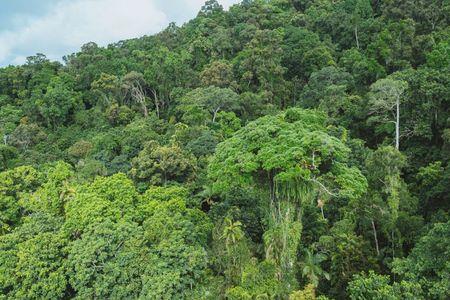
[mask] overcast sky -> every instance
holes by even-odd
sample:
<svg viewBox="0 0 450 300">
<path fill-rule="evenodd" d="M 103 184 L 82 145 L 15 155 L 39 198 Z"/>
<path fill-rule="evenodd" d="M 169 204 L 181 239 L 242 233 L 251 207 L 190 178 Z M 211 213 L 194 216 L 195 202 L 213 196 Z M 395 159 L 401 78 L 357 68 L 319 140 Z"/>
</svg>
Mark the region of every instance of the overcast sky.
<svg viewBox="0 0 450 300">
<path fill-rule="evenodd" d="M 62 56 L 78 51 L 83 44 L 93 41 L 103 46 L 117 41 L 155 33 L 166 27 L 170 22 L 174 21 L 179 25 L 194 17 L 206 0 L 0 0 L 0 66 L 23 63 L 27 56 L 42 53 L 55 60 L 60 60 Z M 238 0 L 218 0 L 226 8 L 235 3 L 241 2 Z"/>
</svg>

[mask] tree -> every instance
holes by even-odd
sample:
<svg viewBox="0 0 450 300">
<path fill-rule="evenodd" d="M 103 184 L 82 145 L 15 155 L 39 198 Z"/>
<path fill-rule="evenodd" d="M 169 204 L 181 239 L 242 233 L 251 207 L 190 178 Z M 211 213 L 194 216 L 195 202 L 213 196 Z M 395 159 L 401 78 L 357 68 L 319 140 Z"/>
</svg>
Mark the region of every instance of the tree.
<svg viewBox="0 0 450 300">
<path fill-rule="evenodd" d="M 37 213 L 39 212 L 61 217 L 64 213 L 64 205 L 73 197 L 74 189 L 70 186 L 70 182 L 73 178 L 74 174 L 72 168 L 69 164 L 62 162 L 58 162 L 53 165 L 43 172 L 45 178 L 37 189 L 32 193 L 22 195 L 19 199 L 19 203 L 22 209 L 23 213 Z"/>
<path fill-rule="evenodd" d="M 183 181 L 187 182 L 193 179 L 195 175 L 196 163 L 195 157 L 183 151 L 179 146 L 175 144 L 167 146 L 161 146 L 155 140 L 147 143 L 137 157 L 132 160 L 132 168 L 129 173 L 137 180 L 147 182 L 154 185 L 165 185 L 172 181 Z"/>
<path fill-rule="evenodd" d="M 148 111 L 146 102 L 145 83 L 143 75 L 137 72 L 133 71 L 124 76 L 122 79 L 122 87 L 126 94 L 126 98 L 136 103 L 141 106 L 143 112 L 144 118 L 148 117 Z M 159 108 L 158 103 L 155 102 L 155 106 L 158 117 L 159 115 Z"/>
<path fill-rule="evenodd" d="M 1 166 L 0 170 L 4 170 L 8 168 L 8 164 L 9 160 L 13 159 L 13 158 L 17 157 L 17 150 L 15 147 L 4 145 L 0 145 L 0 161 L 2 165 Z"/>
<path fill-rule="evenodd" d="M 247 45 L 244 50 L 239 53 L 234 62 L 235 67 L 238 71 L 240 80 L 246 84 L 241 84 L 241 89 L 246 90 L 262 92 L 263 91 L 269 93 L 269 102 L 273 104 L 279 104 L 282 108 L 285 94 L 285 82 L 283 77 L 285 70 L 281 63 L 283 50 L 280 46 L 282 39 L 282 31 L 270 30 L 258 30 L 251 41 Z"/>
<path fill-rule="evenodd" d="M 331 66 L 329 67 L 325 67 L 318 71 L 312 73 L 308 83 L 304 88 L 302 93 L 300 102 L 303 107 L 318 108 L 327 112 L 330 117 L 337 119 L 337 121 L 344 126 L 348 126 L 353 125 L 354 116 L 357 115 L 361 100 L 359 97 L 351 94 L 354 88 L 354 77 L 342 69 Z"/>
<path fill-rule="evenodd" d="M 316 289 L 317 288 L 320 278 L 324 277 L 328 280 L 330 280 L 330 275 L 322 269 L 320 265 L 326 258 L 325 254 L 319 253 L 315 253 L 315 254 L 308 249 L 306 249 L 304 258 L 302 262 L 300 263 L 302 272 L 302 276 L 307 278 L 309 283 L 313 285 Z"/>
<path fill-rule="evenodd" d="M 149 263 L 145 265 L 145 272 L 142 277 L 143 287 L 140 296 L 144 298 L 189 298 L 194 289 L 206 280 L 208 258 L 206 250 L 206 244 L 212 225 L 206 214 L 197 209 L 186 208 L 186 200 L 176 196 L 166 201 L 159 201 L 152 197 L 152 193 L 148 193 L 139 210 L 144 213 L 143 218 L 143 226 L 145 239 L 151 247 Z"/>
<path fill-rule="evenodd" d="M 201 9 L 199 13 L 200 16 L 207 16 L 211 14 L 221 12 L 223 11 L 223 7 L 216 1 L 218 0 L 207 0 L 201 8 Z"/>
<path fill-rule="evenodd" d="M 21 196 L 21 192 L 31 192 L 36 190 L 41 181 L 41 173 L 31 167 L 23 166 L 8 170 L 0 173 L 0 234 L 7 233 L 14 229 L 20 223 L 22 215 L 21 212 L 21 207 L 19 204 L 19 200 Z"/>
<path fill-rule="evenodd" d="M 283 63 L 288 67 L 287 74 L 292 78 L 296 76 L 302 79 L 302 81 L 306 81 L 310 75 L 309 66 L 309 62 L 305 58 L 305 54 L 312 48 L 318 47 L 321 45 L 320 38 L 316 33 L 305 28 L 290 26 L 286 28 L 283 44 Z"/>
<path fill-rule="evenodd" d="M 210 64 L 206 66 L 200 75 L 201 80 L 204 87 L 215 86 L 221 88 L 235 88 L 237 84 L 234 80 L 233 74 L 232 67 L 231 63 L 225 60 L 217 60 L 219 61 L 214 61 Z"/>
<path fill-rule="evenodd" d="M 406 157 L 396 149 L 390 146 L 385 147 L 381 147 L 369 155 L 366 160 L 367 176 L 369 184 L 369 189 L 368 198 L 371 200 L 361 204 L 363 205 L 361 216 L 368 215 L 373 233 L 375 247 L 378 255 L 380 255 L 378 236 L 376 223 L 380 223 L 388 234 L 388 238 L 391 242 L 392 246 L 392 258 L 395 254 L 395 242 L 394 235 L 396 222 L 399 214 L 400 207 L 400 203 L 405 200 L 406 195 L 402 193 L 402 186 L 401 171 L 406 165 Z"/>
<path fill-rule="evenodd" d="M 395 125 L 395 147 L 398 151 L 400 144 L 400 106 L 405 92 L 408 87 L 407 83 L 403 81 L 390 78 L 380 79 L 371 86 L 371 92 L 369 102 L 371 118 L 369 118 L 369 122 L 382 122 L 380 123 L 393 122 Z"/>
<path fill-rule="evenodd" d="M 343 67 L 354 77 L 358 89 L 364 89 L 379 79 L 386 77 L 386 71 L 375 59 L 367 57 L 367 55 L 363 53 L 358 49 L 354 48 L 344 51 L 342 56 L 339 61 L 339 66 Z"/>
<path fill-rule="evenodd" d="M 149 262 L 148 249 L 145 244 L 142 228 L 135 223 L 123 222 L 115 223 L 107 219 L 105 221 L 87 226 L 80 239 L 77 239 L 70 244 L 67 261 L 67 272 L 68 280 L 78 297 L 87 298 L 137 298 L 142 288 L 141 277 L 145 267 Z"/>
<path fill-rule="evenodd" d="M 10 135 L 14 130 L 17 126 L 19 124 L 22 113 L 22 111 L 16 107 L 7 103 L 6 105 L 1 105 L 0 110 L 0 136 L 3 140 L 3 144 L 7 145 L 9 141 Z"/>
<path fill-rule="evenodd" d="M 243 231 L 241 222 L 233 220 L 231 215 L 230 217 L 225 217 L 220 223 L 219 221 L 213 231 L 213 242 L 212 249 L 214 254 L 212 262 L 219 272 L 223 272 L 225 276 L 228 286 L 238 284 L 245 266 L 250 260 L 250 253 L 244 231 Z"/>
<path fill-rule="evenodd" d="M 414 21 L 411 19 L 405 19 L 394 22 L 390 22 L 377 33 L 373 35 L 373 39 L 369 44 L 367 48 L 368 57 L 376 59 L 380 65 L 384 66 L 387 72 L 390 73 L 408 68 L 415 63 L 413 57 L 413 53 L 415 33 Z"/>
<path fill-rule="evenodd" d="M 450 285 L 450 268 L 448 264 L 448 258 L 450 250 L 450 222 L 444 223 L 436 223 L 427 234 L 420 239 L 408 257 L 403 259 L 397 259 L 394 263 L 394 272 L 400 275 L 406 280 L 422 287 L 426 299 L 444 299 L 449 297 Z"/>
<path fill-rule="evenodd" d="M 287 283 L 277 279 L 277 268 L 271 261 L 265 261 L 258 263 L 256 259 L 252 259 L 245 267 L 242 273 L 242 278 L 240 284 L 236 286 L 227 289 L 225 293 L 226 297 L 230 299 L 250 299 L 254 298 L 269 299 L 274 298 L 280 295 L 286 295 L 286 290 L 290 288 Z"/>
<path fill-rule="evenodd" d="M 67 281 L 65 275 L 64 261 L 65 259 L 65 248 L 67 245 L 67 241 L 64 236 L 58 233 L 63 221 L 61 218 L 52 216 L 44 213 L 37 213 L 24 217 L 23 222 L 11 232 L 4 235 L 0 235 L 0 295 L 7 298 L 48 299 L 62 298 L 65 294 L 67 290 Z"/>
<path fill-rule="evenodd" d="M 95 225 L 109 220 L 116 223 L 120 221 L 133 221 L 137 218 L 135 209 L 136 210 L 138 194 L 132 181 L 123 174 L 119 173 L 109 177 L 98 177 L 92 182 L 86 183 L 75 188 L 75 192 L 71 200 L 64 204 L 65 216 L 65 221 L 62 229 L 68 235 L 75 238 L 79 238 L 87 230 L 93 229 Z"/>
<path fill-rule="evenodd" d="M 190 124 L 197 124 L 202 123 L 206 120 L 202 120 L 201 116 L 208 114 L 213 124 L 216 120 L 217 115 L 221 110 L 232 111 L 236 111 L 240 108 L 239 102 L 239 98 L 237 94 L 228 88 L 220 88 L 212 86 L 205 88 L 199 88 L 192 91 L 187 94 L 181 99 L 179 109 L 184 112 L 183 116 L 183 120 Z"/>
<path fill-rule="evenodd" d="M 38 107 L 41 114 L 44 118 L 48 126 L 56 127 L 57 125 L 61 125 L 66 122 L 70 114 L 74 112 L 75 109 L 79 108 L 80 104 L 79 98 L 79 94 L 74 91 L 70 87 L 70 83 L 64 81 L 64 79 L 55 76 L 51 81 L 47 88 L 47 92 L 36 100 L 36 104 Z"/>
<path fill-rule="evenodd" d="M 316 298 L 315 288 L 313 284 L 307 284 L 303 290 L 296 291 L 290 294 L 289 296 L 289 300 L 315 300 Z"/>
<path fill-rule="evenodd" d="M 27 150 L 28 148 L 37 144 L 45 139 L 47 135 L 45 133 L 39 125 L 32 123 L 29 124 L 25 122 L 15 128 L 15 129 L 11 134 L 8 139 L 9 143 L 14 146 L 20 149 Z"/>
<path fill-rule="evenodd" d="M 266 258 L 276 263 L 279 278 L 289 282 L 297 256 L 297 248 L 301 232 L 301 219 L 303 203 L 314 201 L 319 193 L 327 194 L 332 197 L 340 197 L 356 199 L 364 193 L 367 186 L 366 180 L 356 168 L 351 168 L 346 165 L 348 149 L 340 140 L 328 134 L 325 125 L 326 119 L 323 114 L 312 110 L 290 109 L 278 116 L 267 116 L 250 123 L 238 131 L 229 139 L 218 145 L 216 152 L 209 166 L 209 176 L 213 183 L 213 189 L 219 193 L 228 193 L 234 186 L 248 189 L 257 188 L 264 200 L 262 204 L 267 210 L 266 221 L 268 225 L 264 237 Z"/>
<path fill-rule="evenodd" d="M 407 299 L 411 300 L 416 299 L 424 299 L 421 294 L 421 286 L 417 284 L 413 284 L 403 281 L 399 283 L 390 284 L 390 277 L 386 275 L 378 275 L 372 270 L 367 274 L 364 273 L 355 275 L 353 279 L 349 284 L 348 291 L 352 300 L 361 299 L 377 299 L 381 300 L 390 299 L 394 300 Z"/>
<path fill-rule="evenodd" d="M 345 298 L 349 296 L 345 292 L 348 282 L 352 280 L 352 276 L 368 268 L 377 268 L 373 256 L 366 240 L 355 232 L 356 228 L 355 223 L 349 218 L 345 218 L 334 223 L 328 233 L 320 236 L 318 246 L 328 257 L 329 264 L 330 288 L 326 287 L 328 290 L 327 294 L 336 298 Z M 324 263 L 325 267 L 328 264 Z"/>
<path fill-rule="evenodd" d="M 155 109 L 161 111 L 169 109 L 173 101 L 172 92 L 176 86 L 177 87 L 183 86 L 190 87 L 190 80 L 195 80 L 196 76 L 190 68 L 187 67 L 191 64 L 192 57 L 189 52 L 184 49 L 178 52 L 176 51 L 170 51 L 166 46 L 160 46 L 149 53 L 149 58 L 150 60 L 148 66 L 144 72 L 145 79 L 149 87 L 152 99 L 155 104 Z"/>
<path fill-rule="evenodd" d="M 67 289 L 67 282 L 64 262 L 66 253 L 65 248 L 67 245 L 67 241 L 62 234 L 47 232 L 42 232 L 19 244 L 17 251 L 17 262 L 15 271 L 16 283 L 14 298 L 41 299 L 53 299 L 63 297 Z"/>
<path fill-rule="evenodd" d="M 449 41 L 441 41 L 441 42 L 434 46 L 432 50 L 426 55 L 427 57 L 427 65 L 431 67 L 431 68 L 444 70 L 450 66 L 450 46 Z"/>
<path fill-rule="evenodd" d="M 97 103 L 106 108 L 114 102 L 121 103 L 122 99 L 119 95 L 120 89 L 120 84 L 119 80 L 117 76 L 108 74 L 102 73 L 99 78 L 95 81 L 93 81 L 91 85 L 91 89 L 95 92 L 99 94 L 101 100 Z"/>
</svg>

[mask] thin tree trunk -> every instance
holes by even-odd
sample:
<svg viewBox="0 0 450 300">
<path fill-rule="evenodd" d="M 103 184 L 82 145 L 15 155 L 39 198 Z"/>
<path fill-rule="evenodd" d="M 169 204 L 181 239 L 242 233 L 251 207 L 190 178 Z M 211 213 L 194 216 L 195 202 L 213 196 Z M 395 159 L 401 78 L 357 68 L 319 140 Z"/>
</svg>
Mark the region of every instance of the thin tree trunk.
<svg viewBox="0 0 450 300">
<path fill-rule="evenodd" d="M 358 33 L 358 29 L 356 25 L 354 31 L 355 35 L 356 43 L 358 49 L 360 49 L 359 42 Z"/>
<path fill-rule="evenodd" d="M 219 107 L 215 109 L 213 113 L 213 117 L 212 122 L 214 123 L 218 112 L 220 109 L 220 107 Z"/>
<path fill-rule="evenodd" d="M 155 90 L 152 89 L 152 91 L 154 98 L 155 107 L 158 118 L 160 117 L 160 113 L 159 102 L 158 96 Z"/>
<path fill-rule="evenodd" d="M 145 104 L 145 102 L 143 102 L 142 105 L 144 113 L 144 117 L 147 118 L 148 116 L 148 110 Z"/>
<path fill-rule="evenodd" d="M 373 232 L 374 238 L 376 249 L 377 254 L 379 257 L 380 253 L 379 250 L 379 246 L 378 242 L 377 233 L 374 221 L 373 222 L 373 218 L 371 221 Z"/>
</svg>

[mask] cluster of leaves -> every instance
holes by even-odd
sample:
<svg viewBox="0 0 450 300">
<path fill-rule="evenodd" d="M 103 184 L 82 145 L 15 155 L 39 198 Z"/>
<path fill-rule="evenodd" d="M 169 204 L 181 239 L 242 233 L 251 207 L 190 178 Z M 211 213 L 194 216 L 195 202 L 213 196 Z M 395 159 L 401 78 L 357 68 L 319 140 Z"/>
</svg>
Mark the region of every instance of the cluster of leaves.
<svg viewBox="0 0 450 300">
<path fill-rule="evenodd" d="M 99 177 L 90 184 L 76 183 L 72 168 L 68 164 L 60 162 L 41 171 L 28 167 L 21 167 L 2 173 L 1 193 L 2 213 L 2 234 L 0 238 L 0 293 L 7 298 L 52 299 L 69 297 L 88 298 L 169 298 L 182 295 L 186 297 L 200 288 L 207 272 L 207 241 L 212 225 L 206 214 L 199 209 L 187 207 L 184 190 L 170 188 L 149 189 L 143 194 L 138 193 L 132 181 L 123 174 L 119 173 L 109 177 Z M 20 187 L 21 192 L 13 194 Z"/>
<path fill-rule="evenodd" d="M 208 0 L 195 18 L 180 27 L 173 23 L 156 35 L 122 41 L 104 48 L 88 42 L 79 52 L 64 57 L 64 64 L 48 60 L 42 53 L 29 57 L 25 65 L 0 68 L 0 299 L 132 298 L 179 299 L 446 299 L 450 297 L 449 233 L 450 185 L 450 6 L 448 1 L 294 0 L 245 0 L 225 11 L 216 0 Z"/>
</svg>

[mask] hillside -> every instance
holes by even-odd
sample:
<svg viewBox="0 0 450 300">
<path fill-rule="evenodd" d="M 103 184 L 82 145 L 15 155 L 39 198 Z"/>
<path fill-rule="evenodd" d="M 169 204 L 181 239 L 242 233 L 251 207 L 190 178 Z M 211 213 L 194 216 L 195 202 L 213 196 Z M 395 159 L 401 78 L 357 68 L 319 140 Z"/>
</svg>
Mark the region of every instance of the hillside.
<svg viewBox="0 0 450 300">
<path fill-rule="evenodd" d="M 24 65 L 0 68 L 0 235 L 0 299 L 444 299 L 450 298 L 450 11 L 450 3 L 445 0 L 245 0 L 225 11 L 216 0 L 208 0 L 195 18 L 180 27 L 174 24 L 157 34 L 118 42 L 103 48 L 92 42 L 81 46 L 81 51 L 64 57 L 64 63 L 48 60 L 44 54 L 31 55 Z"/>
</svg>

